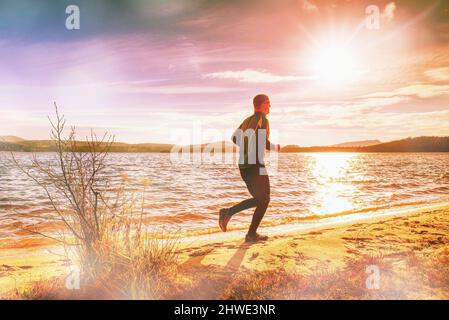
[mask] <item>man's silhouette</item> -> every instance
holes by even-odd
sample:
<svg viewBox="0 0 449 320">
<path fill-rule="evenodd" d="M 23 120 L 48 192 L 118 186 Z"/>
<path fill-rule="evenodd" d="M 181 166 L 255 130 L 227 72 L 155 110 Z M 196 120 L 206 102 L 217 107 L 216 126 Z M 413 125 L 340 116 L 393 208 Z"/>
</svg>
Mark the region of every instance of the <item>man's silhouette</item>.
<svg viewBox="0 0 449 320">
<path fill-rule="evenodd" d="M 228 223 L 233 215 L 248 208 L 256 207 L 249 230 L 245 238 L 246 242 L 252 242 L 269 239 L 263 235 L 259 235 L 256 231 L 267 209 L 270 199 L 270 186 L 268 174 L 265 167 L 264 159 L 265 149 L 280 151 L 280 145 L 273 145 L 269 140 L 269 123 L 266 117 L 270 110 L 270 101 L 267 95 L 260 94 L 254 97 L 253 102 L 254 110 L 254 114 L 244 120 L 237 130 L 233 133 L 232 141 L 240 147 L 239 169 L 242 178 L 245 183 L 252 198 L 243 201 L 230 208 L 221 209 L 219 213 L 219 225 L 222 231 L 226 232 Z"/>
</svg>

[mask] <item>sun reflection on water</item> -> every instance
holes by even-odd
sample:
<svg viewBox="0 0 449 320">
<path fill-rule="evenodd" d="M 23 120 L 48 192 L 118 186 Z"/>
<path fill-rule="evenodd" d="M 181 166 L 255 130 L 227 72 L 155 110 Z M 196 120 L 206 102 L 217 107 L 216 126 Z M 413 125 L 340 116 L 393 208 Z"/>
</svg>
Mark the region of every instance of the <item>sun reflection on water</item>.
<svg viewBox="0 0 449 320">
<path fill-rule="evenodd" d="M 354 209 L 354 203 L 352 202 L 355 186 L 345 183 L 353 165 L 357 160 L 357 154 L 353 153 L 318 153 L 310 155 L 311 174 L 314 178 L 315 184 L 315 206 L 311 209 L 317 214 L 321 215 L 347 211 Z"/>
</svg>

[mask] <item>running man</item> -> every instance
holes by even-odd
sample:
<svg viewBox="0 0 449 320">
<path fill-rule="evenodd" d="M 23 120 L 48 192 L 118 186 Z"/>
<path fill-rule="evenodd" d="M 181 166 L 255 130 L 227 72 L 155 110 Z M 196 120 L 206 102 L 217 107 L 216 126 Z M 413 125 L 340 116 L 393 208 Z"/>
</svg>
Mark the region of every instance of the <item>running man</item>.
<svg viewBox="0 0 449 320">
<path fill-rule="evenodd" d="M 254 114 L 244 120 L 237 130 L 233 133 L 232 141 L 240 147 L 239 169 L 241 177 L 245 183 L 252 198 L 243 201 L 230 208 L 221 209 L 219 212 L 219 225 L 222 231 L 226 232 L 228 223 L 233 215 L 248 208 L 256 207 L 249 230 L 245 238 L 245 242 L 254 242 L 268 240 L 267 236 L 258 234 L 256 231 L 266 211 L 270 201 L 270 184 L 264 161 L 265 149 L 279 151 L 280 145 L 273 145 L 269 140 L 269 123 L 266 116 L 270 111 L 270 101 L 268 95 L 259 94 L 253 98 Z"/>
</svg>

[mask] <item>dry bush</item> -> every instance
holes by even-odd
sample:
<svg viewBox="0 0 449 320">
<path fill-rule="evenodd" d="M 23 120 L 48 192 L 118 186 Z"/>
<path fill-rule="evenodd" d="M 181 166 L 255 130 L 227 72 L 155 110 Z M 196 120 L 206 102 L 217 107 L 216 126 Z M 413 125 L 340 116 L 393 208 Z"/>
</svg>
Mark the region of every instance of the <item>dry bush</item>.
<svg viewBox="0 0 449 320">
<path fill-rule="evenodd" d="M 145 190 L 146 182 L 139 202 L 134 195 L 126 193 L 124 185 L 117 187 L 111 183 L 107 157 L 114 140 L 113 136 L 105 134 L 100 139 L 92 132 L 85 142 L 76 141 L 76 129 L 72 126 L 67 137 L 63 136 L 66 122 L 55 104 L 56 116 L 54 121 L 50 120 L 52 127 L 51 135 L 56 151 L 54 160 L 42 160 L 34 154 L 30 166 L 25 166 L 12 155 L 13 160 L 24 173 L 43 189 L 56 216 L 44 218 L 64 224 L 64 231 L 56 236 L 41 233 L 35 230 L 27 230 L 54 239 L 63 245 L 67 256 L 80 266 L 82 287 L 91 289 L 98 298 L 156 298 L 165 296 L 173 290 L 171 283 L 176 279 L 176 237 L 167 238 L 161 237 L 156 238 L 149 236 L 143 225 Z M 35 293 L 37 299 L 46 295 L 38 293 L 46 290 L 39 288 L 26 295 L 30 297 Z M 82 294 L 89 296 L 89 289 Z"/>
</svg>

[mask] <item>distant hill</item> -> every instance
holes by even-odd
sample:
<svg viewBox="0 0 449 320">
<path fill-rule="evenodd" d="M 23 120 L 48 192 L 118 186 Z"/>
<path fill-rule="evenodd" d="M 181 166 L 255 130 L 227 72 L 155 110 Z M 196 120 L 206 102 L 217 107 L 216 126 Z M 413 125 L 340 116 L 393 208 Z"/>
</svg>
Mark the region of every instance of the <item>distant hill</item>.
<svg viewBox="0 0 449 320">
<path fill-rule="evenodd" d="M 138 144 L 116 143 L 114 143 L 111 148 L 111 152 L 120 152 L 143 153 L 150 153 L 154 152 L 159 153 L 169 153 L 173 147 L 175 145 L 171 144 L 146 143 Z"/>
<path fill-rule="evenodd" d="M 449 152 L 449 137 L 417 137 L 413 138 L 409 137 L 409 138 L 376 145 L 364 148 L 369 152 Z"/>
<path fill-rule="evenodd" d="M 410 138 L 384 143 L 363 147 L 338 147 L 334 146 L 328 147 L 317 146 L 313 147 L 301 147 L 294 145 L 290 145 L 282 148 L 280 152 L 348 152 L 449 152 L 449 137 L 417 137 L 415 138 Z"/>
<path fill-rule="evenodd" d="M 0 138 L 0 151 L 14 151 L 37 152 L 49 152 L 56 151 L 56 147 L 53 141 L 49 140 L 25 140 L 18 137 L 13 137 L 15 142 L 6 142 L 6 138 L 3 142 Z M 138 153 L 157 152 L 159 153 L 170 152 L 174 144 L 161 144 L 153 143 L 131 144 L 116 142 L 111 147 L 111 152 L 129 152 Z M 78 147 L 78 151 L 87 151 L 88 147 L 87 143 L 82 141 L 77 142 Z"/>
<path fill-rule="evenodd" d="M 25 140 L 21 138 L 16 136 L 0 136 L 0 142 L 8 142 L 12 143 L 24 141 Z"/>
<path fill-rule="evenodd" d="M 295 145 L 289 145 L 282 147 L 281 152 L 285 153 L 306 152 L 449 152 L 449 137 L 417 137 L 366 146 L 326 146 L 302 147 Z M 52 140 L 25 140 L 14 136 L 14 142 L 9 142 L 0 140 L 0 151 L 48 152 L 57 150 Z M 111 146 L 111 152 L 148 153 L 148 152 L 167 153 L 171 151 L 174 145 L 170 144 L 147 143 L 139 144 L 131 144 L 116 142 Z M 183 150 L 190 149 L 191 153 L 197 150 L 205 151 L 207 146 L 211 150 L 218 149 L 230 151 L 231 150 L 236 151 L 237 149 L 233 143 L 229 141 L 221 141 L 208 144 L 180 146 Z M 78 151 L 87 151 L 88 147 L 86 142 L 78 142 Z M 372 140 L 373 142 L 378 140 Z"/>
<path fill-rule="evenodd" d="M 354 141 L 337 144 L 330 146 L 333 147 L 365 147 L 375 145 L 383 143 L 382 142 L 378 140 L 365 140 L 361 141 Z"/>
<path fill-rule="evenodd" d="M 297 145 L 286 145 L 281 147 L 281 152 L 285 153 L 289 153 L 302 152 L 297 150 L 303 150 L 308 148 L 306 147 L 301 147 Z"/>
</svg>

